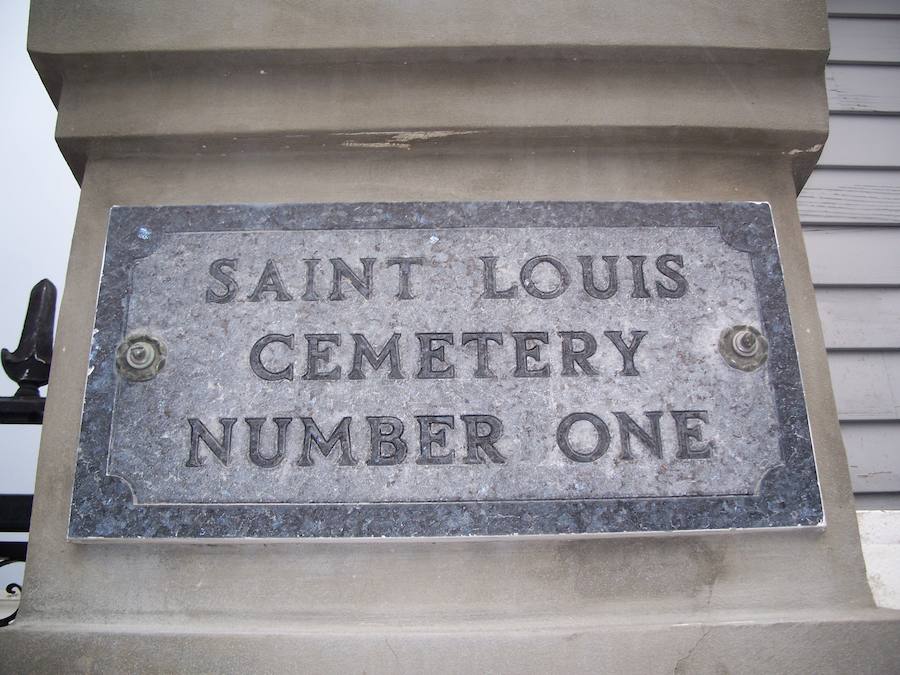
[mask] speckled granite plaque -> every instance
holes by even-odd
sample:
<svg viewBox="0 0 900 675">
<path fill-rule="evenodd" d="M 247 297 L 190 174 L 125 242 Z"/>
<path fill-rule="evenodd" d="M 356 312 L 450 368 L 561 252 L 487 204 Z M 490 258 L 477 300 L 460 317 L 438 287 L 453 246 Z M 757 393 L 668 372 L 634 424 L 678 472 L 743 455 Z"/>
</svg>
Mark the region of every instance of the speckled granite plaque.
<svg viewBox="0 0 900 675">
<path fill-rule="evenodd" d="M 268 538 L 576 534 L 822 525 L 823 517 L 806 411 L 770 209 L 762 203 L 513 203 L 385 203 L 113 208 L 111 215 L 85 398 L 70 523 L 71 538 Z"/>
</svg>

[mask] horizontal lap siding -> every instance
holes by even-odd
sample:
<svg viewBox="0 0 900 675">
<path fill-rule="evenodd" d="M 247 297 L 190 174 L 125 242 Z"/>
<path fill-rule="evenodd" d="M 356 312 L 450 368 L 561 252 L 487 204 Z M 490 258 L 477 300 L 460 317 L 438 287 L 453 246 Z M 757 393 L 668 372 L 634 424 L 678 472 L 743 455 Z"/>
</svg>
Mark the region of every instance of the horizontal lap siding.
<svg viewBox="0 0 900 675">
<path fill-rule="evenodd" d="M 830 119 L 830 129 L 829 138 L 821 157 L 818 166 L 822 168 L 847 168 L 855 170 L 869 168 L 880 170 L 900 168 L 900 116 L 892 116 L 854 115 L 846 113 L 833 113 Z"/>
<path fill-rule="evenodd" d="M 897 452 L 897 439 L 900 434 L 900 422 L 892 422 L 842 423 L 842 429 L 846 445 L 855 451 L 849 455 L 849 463 L 855 491 L 859 493 L 876 493 L 897 492 L 896 480 L 900 472 L 900 452 Z"/>
<path fill-rule="evenodd" d="M 900 288 L 840 287 L 817 287 L 818 308 L 823 327 L 826 347 L 831 351 L 876 350 L 897 350 L 900 345 Z"/>
<path fill-rule="evenodd" d="M 822 226 L 808 226 L 805 230 L 805 238 L 813 281 L 818 286 L 900 286 L 900 228 L 893 227 L 843 226 L 826 227 Z"/>
<path fill-rule="evenodd" d="M 886 170 L 819 170 L 813 173 L 800 195 L 798 201 L 801 219 L 806 226 L 825 224 L 834 225 L 849 225 L 866 224 L 884 226 L 900 226 L 900 171 Z"/>
<path fill-rule="evenodd" d="M 828 5 L 829 16 L 833 17 L 854 16 L 862 17 L 883 16 L 887 17 L 900 16 L 900 0 L 829 0 Z"/>
<path fill-rule="evenodd" d="M 829 20 L 829 26 L 831 42 L 831 51 L 829 61 L 834 64 L 857 63 L 871 64 L 876 63 L 890 65 L 900 63 L 900 17 L 854 18 L 836 17 Z"/>
<path fill-rule="evenodd" d="M 831 65 L 826 68 L 826 82 L 831 110 L 836 113 L 879 114 L 895 115 L 900 113 L 900 67 L 877 65 Z"/>
<path fill-rule="evenodd" d="M 854 490 L 858 493 L 900 493 L 900 0 L 831 0 L 829 4 L 832 51 L 825 75 L 831 112 L 830 136 L 818 166 L 798 200 L 826 344 L 840 422 L 847 450 Z"/>
<path fill-rule="evenodd" d="M 830 352 L 829 357 L 829 365 L 834 386 L 839 419 L 843 421 L 900 421 L 900 351 L 873 351 L 852 351 Z"/>
</svg>

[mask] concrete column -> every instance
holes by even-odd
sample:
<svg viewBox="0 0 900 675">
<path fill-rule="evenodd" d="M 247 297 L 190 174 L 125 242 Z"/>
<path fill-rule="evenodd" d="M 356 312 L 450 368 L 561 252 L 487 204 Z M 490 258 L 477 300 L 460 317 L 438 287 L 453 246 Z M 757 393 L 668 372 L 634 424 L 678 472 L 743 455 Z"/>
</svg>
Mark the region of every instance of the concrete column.
<svg viewBox="0 0 900 675">
<path fill-rule="evenodd" d="M 379 671 L 840 672 L 900 670 L 900 614 L 875 609 L 866 583 L 849 480 L 796 206 L 796 194 L 812 169 L 828 133 L 823 69 L 829 45 L 823 0 L 580 2 L 490 0 L 430 3 L 351 0 L 341 3 L 263 0 L 251 3 L 89 0 L 75 4 L 34 0 L 28 48 L 60 112 L 56 137 L 83 189 L 61 314 L 39 465 L 23 604 L 16 626 L 0 631 L 1 666 L 17 671 Z M 520 199 L 525 200 L 759 200 L 772 204 L 806 391 L 827 525 L 823 530 L 493 540 L 234 543 L 69 543 L 66 534 L 82 399 L 108 211 L 112 205 Z"/>
</svg>

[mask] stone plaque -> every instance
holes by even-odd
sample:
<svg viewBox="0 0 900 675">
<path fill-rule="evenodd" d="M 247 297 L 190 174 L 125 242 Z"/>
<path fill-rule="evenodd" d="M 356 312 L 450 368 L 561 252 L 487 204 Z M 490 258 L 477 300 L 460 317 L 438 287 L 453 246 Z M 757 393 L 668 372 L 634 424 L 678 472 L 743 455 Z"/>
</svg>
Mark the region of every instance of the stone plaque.
<svg viewBox="0 0 900 675">
<path fill-rule="evenodd" d="M 357 203 L 260 206 L 122 207 L 112 208 L 92 345 L 70 521 L 72 539 L 157 537 L 234 538 L 429 536 L 596 533 L 822 525 L 823 517 L 803 393 L 770 208 L 765 203 L 512 203 Z"/>
</svg>

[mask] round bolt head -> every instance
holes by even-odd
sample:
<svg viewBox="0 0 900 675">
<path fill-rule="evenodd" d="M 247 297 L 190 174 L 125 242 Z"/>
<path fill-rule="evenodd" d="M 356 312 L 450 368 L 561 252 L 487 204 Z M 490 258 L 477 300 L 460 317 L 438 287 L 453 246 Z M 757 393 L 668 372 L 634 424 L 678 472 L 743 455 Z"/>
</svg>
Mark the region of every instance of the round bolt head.
<svg viewBox="0 0 900 675">
<path fill-rule="evenodd" d="M 128 365 L 135 369 L 140 370 L 150 367 L 156 358 L 156 350 L 150 342 L 144 341 L 136 341 L 125 351 L 125 358 Z"/>
<path fill-rule="evenodd" d="M 750 357 L 756 354 L 759 349 L 759 342 L 756 335 L 751 330 L 743 329 L 734 333 L 732 340 L 734 351 L 742 356 Z"/>
<path fill-rule="evenodd" d="M 726 363 L 733 368 L 747 372 L 755 371 L 766 362 L 768 354 L 768 343 L 765 337 L 754 326 L 738 325 L 724 330 L 719 341 L 719 351 Z"/>
<path fill-rule="evenodd" d="M 131 335 L 118 346 L 116 356 L 116 363 L 118 371 L 125 379 L 136 382 L 149 380 L 156 376 L 165 363 L 166 353 L 164 345 L 157 339 L 147 335 Z"/>
</svg>

